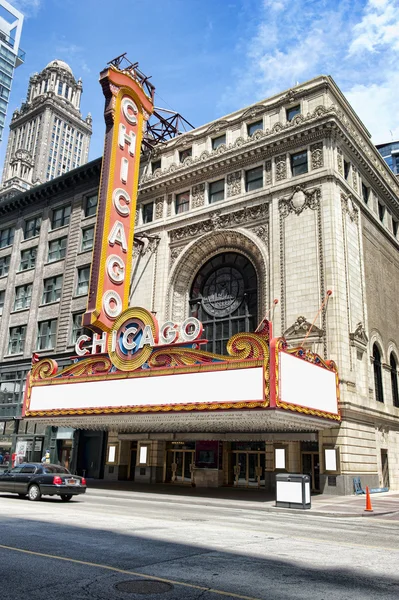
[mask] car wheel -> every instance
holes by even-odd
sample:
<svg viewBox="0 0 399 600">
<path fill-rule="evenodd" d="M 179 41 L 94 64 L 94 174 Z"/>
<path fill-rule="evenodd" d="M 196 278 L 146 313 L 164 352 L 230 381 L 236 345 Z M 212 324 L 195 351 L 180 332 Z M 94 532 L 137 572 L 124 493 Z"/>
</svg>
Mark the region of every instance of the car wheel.
<svg viewBox="0 0 399 600">
<path fill-rule="evenodd" d="M 18 496 L 21 498 L 25 498 L 27 494 L 23 493 L 18 493 Z"/>
<path fill-rule="evenodd" d="M 61 495 L 61 499 L 63 502 L 67 502 L 71 500 L 72 499 L 72 495 Z"/>
<path fill-rule="evenodd" d="M 37 501 L 40 500 L 41 496 L 41 492 L 39 486 L 35 484 L 31 485 L 28 491 L 28 494 L 29 500 L 33 501 Z"/>
</svg>

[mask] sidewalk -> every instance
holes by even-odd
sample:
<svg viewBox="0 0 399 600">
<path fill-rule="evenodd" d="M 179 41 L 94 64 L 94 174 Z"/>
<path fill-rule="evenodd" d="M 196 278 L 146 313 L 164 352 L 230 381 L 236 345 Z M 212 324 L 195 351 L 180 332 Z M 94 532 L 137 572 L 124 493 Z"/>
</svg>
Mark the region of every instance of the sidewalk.
<svg viewBox="0 0 399 600">
<path fill-rule="evenodd" d="M 142 484 L 125 481 L 109 481 L 88 479 L 88 494 L 97 496 L 130 498 L 134 500 L 155 500 L 159 502 L 177 502 L 185 504 L 256 510 L 279 513 L 287 512 L 293 514 L 303 513 L 315 516 L 334 517 L 382 517 L 386 515 L 392 520 L 399 522 L 399 492 L 388 492 L 371 495 L 373 512 L 365 512 L 366 496 L 344 496 L 312 495 L 312 508 L 308 510 L 303 510 L 275 507 L 275 496 L 260 489 L 226 488 L 193 488 L 189 486 L 165 484 Z"/>
</svg>

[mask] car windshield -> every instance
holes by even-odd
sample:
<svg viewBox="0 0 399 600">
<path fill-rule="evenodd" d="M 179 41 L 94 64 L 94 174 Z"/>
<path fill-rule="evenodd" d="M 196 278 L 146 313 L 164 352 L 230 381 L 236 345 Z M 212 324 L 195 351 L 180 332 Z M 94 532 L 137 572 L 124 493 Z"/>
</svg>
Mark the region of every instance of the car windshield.
<svg viewBox="0 0 399 600">
<path fill-rule="evenodd" d="M 43 466 L 43 472 L 46 473 L 57 473 L 70 474 L 70 472 L 65 468 L 61 466 L 55 465 L 45 465 L 47 466 Z"/>
</svg>

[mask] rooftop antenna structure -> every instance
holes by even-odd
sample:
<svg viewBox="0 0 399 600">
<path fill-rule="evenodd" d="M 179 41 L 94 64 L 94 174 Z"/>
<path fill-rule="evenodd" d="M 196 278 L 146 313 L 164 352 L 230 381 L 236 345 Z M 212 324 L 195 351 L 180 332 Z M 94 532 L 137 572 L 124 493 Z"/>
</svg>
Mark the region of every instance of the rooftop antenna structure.
<svg viewBox="0 0 399 600">
<path fill-rule="evenodd" d="M 147 153 L 152 151 L 157 144 L 165 142 L 194 128 L 180 113 L 160 107 L 154 107 L 154 111 L 147 124 L 147 130 L 143 137 L 142 146 L 142 152 Z M 143 87 L 148 94 L 153 98 L 155 93 L 155 86 L 150 82 L 151 76 L 146 76 L 138 67 L 139 62 L 133 63 L 127 58 L 126 52 L 108 62 L 108 64 L 113 66 L 120 70 L 129 72 Z"/>
</svg>

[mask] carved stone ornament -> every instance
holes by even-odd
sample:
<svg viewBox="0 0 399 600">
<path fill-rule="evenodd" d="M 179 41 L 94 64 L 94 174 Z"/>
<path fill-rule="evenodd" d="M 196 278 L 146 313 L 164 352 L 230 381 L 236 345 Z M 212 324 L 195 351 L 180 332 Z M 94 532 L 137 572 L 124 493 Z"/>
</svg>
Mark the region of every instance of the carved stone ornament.
<svg viewBox="0 0 399 600">
<path fill-rule="evenodd" d="M 213 212 L 207 220 L 194 223 L 170 231 L 169 235 L 172 242 L 181 240 L 190 237 L 194 237 L 202 234 L 221 229 L 234 227 L 257 219 L 268 217 L 269 211 L 269 205 L 264 203 L 259 205 L 249 207 L 245 207 L 237 211 L 222 214 L 220 210 Z"/>
<path fill-rule="evenodd" d="M 170 254 L 169 269 L 171 269 L 177 258 L 178 258 L 182 251 L 184 247 L 185 246 L 180 246 L 182 247 L 173 248 L 171 249 Z"/>
<path fill-rule="evenodd" d="M 307 208 L 314 210 L 318 208 L 321 195 L 320 188 L 314 188 L 311 190 L 306 190 L 304 185 L 299 185 L 294 188 L 293 194 L 290 197 L 279 201 L 279 209 L 280 213 L 283 218 L 287 217 L 291 213 L 300 214 Z"/>
<path fill-rule="evenodd" d="M 284 103 L 289 103 L 293 102 L 299 98 L 300 96 L 304 91 L 303 89 L 291 89 L 281 98 L 280 102 L 286 104 Z"/>
<path fill-rule="evenodd" d="M 205 185 L 204 183 L 200 183 L 192 188 L 192 207 L 195 208 L 199 207 L 204 205 L 205 201 Z"/>
<path fill-rule="evenodd" d="M 241 171 L 236 171 L 236 172 L 228 174 L 227 177 L 227 197 L 231 197 L 237 195 L 241 193 Z"/>
<path fill-rule="evenodd" d="M 355 331 L 349 334 L 350 340 L 351 345 L 354 346 L 363 353 L 363 352 L 367 350 L 368 342 L 368 337 L 361 321 L 356 326 Z"/>
<path fill-rule="evenodd" d="M 287 175 L 287 173 L 286 154 L 284 154 L 276 157 L 275 161 L 276 167 L 276 180 L 279 181 L 286 179 Z"/>
<path fill-rule="evenodd" d="M 338 171 L 343 177 L 344 173 L 344 169 L 343 156 L 342 152 L 338 147 L 337 150 L 337 165 Z"/>
<path fill-rule="evenodd" d="M 163 195 L 162 197 L 156 198 L 155 203 L 155 219 L 162 219 L 163 215 L 164 201 Z"/>
<path fill-rule="evenodd" d="M 310 147 L 311 157 L 311 168 L 312 170 L 316 169 L 321 168 L 324 166 L 323 154 L 323 142 L 318 142 L 314 144 L 313 143 Z"/>
<path fill-rule="evenodd" d="M 167 217 L 169 217 L 171 216 L 172 206 L 172 194 L 168 194 L 167 199 Z"/>
<path fill-rule="evenodd" d="M 267 160 L 265 164 L 265 185 L 271 185 L 272 183 L 272 164 L 271 160 Z"/>
<path fill-rule="evenodd" d="M 297 320 L 283 333 L 283 337 L 288 340 L 303 339 L 308 333 L 311 328 L 311 330 L 308 339 L 315 340 L 321 340 L 323 336 L 323 330 L 316 326 L 311 324 L 304 316 L 298 316 Z"/>
<path fill-rule="evenodd" d="M 353 188 L 356 193 L 358 193 L 358 178 L 357 171 L 356 167 L 352 165 L 352 176 Z"/>
<path fill-rule="evenodd" d="M 213 133 L 217 133 L 222 130 L 226 129 L 229 124 L 230 123 L 226 120 L 220 120 L 210 125 L 210 127 L 206 130 L 205 134 Z"/>
<path fill-rule="evenodd" d="M 341 198 L 342 208 L 343 212 L 349 215 L 351 221 L 357 223 L 358 219 L 358 213 L 359 213 L 358 209 L 355 204 L 352 197 L 349 195 L 341 194 Z"/>
<path fill-rule="evenodd" d="M 267 222 L 266 224 L 256 226 L 251 230 L 266 244 L 264 245 L 268 245 L 269 241 L 269 226 Z"/>
<path fill-rule="evenodd" d="M 255 105 L 250 108 L 244 112 L 241 116 L 242 121 L 243 120 L 252 119 L 263 114 L 267 111 L 267 107 L 266 107 L 262 105 Z"/>
</svg>

